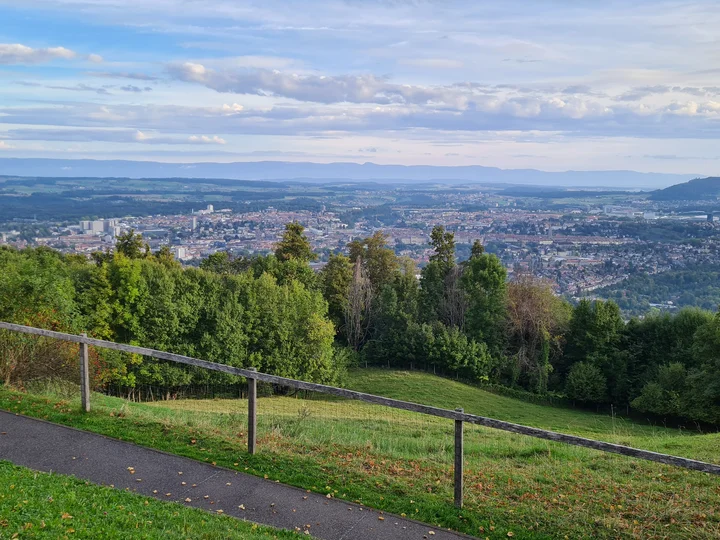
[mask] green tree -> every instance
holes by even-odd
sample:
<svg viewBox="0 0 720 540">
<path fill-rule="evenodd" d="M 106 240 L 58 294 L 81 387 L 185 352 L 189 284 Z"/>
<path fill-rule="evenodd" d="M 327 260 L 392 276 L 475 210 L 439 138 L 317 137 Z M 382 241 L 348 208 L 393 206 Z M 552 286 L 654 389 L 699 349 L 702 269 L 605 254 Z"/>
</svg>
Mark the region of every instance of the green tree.
<svg viewBox="0 0 720 540">
<path fill-rule="evenodd" d="M 466 295 L 468 306 L 465 318 L 465 330 L 469 337 L 479 342 L 485 342 L 492 357 L 499 358 L 504 354 L 507 343 L 508 315 L 507 302 L 507 272 L 499 259 L 494 255 L 481 252 L 473 256 L 463 264 L 463 271 L 461 279 L 461 286 Z"/>
<path fill-rule="evenodd" d="M 115 247 L 116 253 L 121 253 L 125 256 L 131 259 L 138 259 L 147 257 L 150 253 L 149 245 L 143 241 L 142 235 L 139 233 L 135 233 L 134 229 L 130 229 L 128 232 L 117 237 Z"/>
<path fill-rule="evenodd" d="M 179 267 L 180 263 L 176 260 L 174 255 L 169 245 L 166 244 L 161 246 L 159 250 L 153 254 L 154 259 L 161 264 L 169 268 L 175 267 Z"/>
<path fill-rule="evenodd" d="M 330 319 L 339 331 L 343 326 L 348 303 L 348 298 L 349 288 L 353 278 L 353 267 L 349 258 L 341 254 L 331 254 L 327 263 L 320 272 L 320 287 L 323 295 L 328 304 L 328 310 Z"/>
<path fill-rule="evenodd" d="M 354 264 L 359 258 L 374 291 L 379 292 L 384 284 L 389 284 L 394 280 L 399 268 L 399 263 L 398 258 L 392 249 L 387 247 L 387 236 L 379 231 L 370 237 L 363 239 L 354 240 L 348 244 L 350 261 Z"/>
<path fill-rule="evenodd" d="M 607 386 L 605 377 L 600 369 L 596 366 L 587 362 L 577 362 L 571 369 L 567 379 L 566 390 L 568 397 L 575 400 L 588 403 L 600 403 L 606 400 Z"/>
<path fill-rule="evenodd" d="M 559 353 L 561 341 L 570 317 L 571 307 L 564 301 L 556 296 L 548 283 L 526 275 L 520 275 L 508 285 L 508 324 L 510 344 L 514 353 L 514 361 L 505 368 L 505 376 L 510 384 L 522 384 L 534 391 L 540 391 L 547 386 L 548 378 L 552 370 L 552 358 Z"/>
<path fill-rule="evenodd" d="M 485 249 L 483 245 L 480 241 L 481 240 L 475 240 L 471 248 L 471 259 L 477 257 L 481 256 L 485 251 Z"/>
<path fill-rule="evenodd" d="M 279 261 L 285 262 L 293 259 L 306 262 L 315 260 L 317 256 L 313 251 L 310 243 L 307 237 L 304 233 L 304 227 L 298 222 L 286 223 L 282 239 L 277 244 L 275 248 L 275 255 Z"/>
<path fill-rule="evenodd" d="M 430 243 L 434 250 L 434 254 L 430 256 L 430 261 L 439 263 L 447 272 L 451 267 L 455 265 L 455 246 L 454 233 L 450 232 L 446 232 L 443 226 L 435 226 L 432 230 L 430 236 Z"/>
</svg>

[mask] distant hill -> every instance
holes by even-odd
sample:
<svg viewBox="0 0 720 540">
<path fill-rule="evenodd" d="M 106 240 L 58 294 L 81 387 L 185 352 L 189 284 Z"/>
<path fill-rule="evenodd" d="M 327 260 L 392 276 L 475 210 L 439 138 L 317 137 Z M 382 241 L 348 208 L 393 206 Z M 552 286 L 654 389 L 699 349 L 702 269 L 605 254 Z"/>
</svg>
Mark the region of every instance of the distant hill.
<svg viewBox="0 0 720 540">
<path fill-rule="evenodd" d="M 149 178 L 217 178 L 251 180 L 301 180 L 306 182 L 351 181 L 378 181 L 395 184 L 425 182 L 452 184 L 501 183 L 543 186 L 612 187 L 625 189 L 642 188 L 655 189 L 686 181 L 696 176 L 619 170 L 599 171 L 574 171 L 552 172 L 529 169 L 503 169 L 479 166 L 412 166 L 346 162 L 324 163 L 271 161 L 223 163 L 169 163 L 145 161 L 40 159 L 28 158 L 1 158 L 0 163 L 0 175 L 11 175 L 45 177 L 112 177 Z"/>
<path fill-rule="evenodd" d="M 684 183 L 679 184 L 655 191 L 651 193 L 651 199 L 656 200 L 712 200 L 720 197 L 720 177 L 709 177 L 707 178 L 697 178 Z"/>
</svg>

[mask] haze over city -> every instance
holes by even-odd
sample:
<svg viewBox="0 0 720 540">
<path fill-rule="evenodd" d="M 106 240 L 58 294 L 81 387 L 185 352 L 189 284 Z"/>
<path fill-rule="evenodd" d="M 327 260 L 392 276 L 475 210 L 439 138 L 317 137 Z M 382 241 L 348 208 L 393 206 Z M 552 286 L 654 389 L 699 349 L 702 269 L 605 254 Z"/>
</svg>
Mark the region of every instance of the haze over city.
<svg viewBox="0 0 720 540">
<path fill-rule="evenodd" d="M 612 169 L 708 176 L 716 172 L 720 81 L 716 29 L 720 23 L 720 5 L 714 2 L 622 2 L 569 4 L 565 2 L 304 2 L 299 10 L 273 2 L 193 1 L 38 0 L 22 4 L 0 1 L 0 158 L 55 158 L 147 160 L 169 162 L 302 161 L 451 166 L 468 165 L 551 171 Z"/>
</svg>

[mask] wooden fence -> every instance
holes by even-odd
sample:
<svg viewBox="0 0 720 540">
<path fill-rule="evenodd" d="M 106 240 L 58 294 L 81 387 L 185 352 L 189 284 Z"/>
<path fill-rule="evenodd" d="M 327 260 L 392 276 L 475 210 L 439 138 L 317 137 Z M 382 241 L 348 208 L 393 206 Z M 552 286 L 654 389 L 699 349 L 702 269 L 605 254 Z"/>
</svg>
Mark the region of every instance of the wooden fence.
<svg viewBox="0 0 720 540">
<path fill-rule="evenodd" d="M 88 361 L 88 346 L 92 346 L 132 353 L 244 377 L 248 382 L 248 453 L 256 453 L 257 415 L 257 381 L 341 397 L 364 402 L 453 420 L 455 425 L 454 464 L 454 498 L 456 506 L 463 507 L 463 426 L 465 422 L 528 436 L 632 457 L 716 475 L 720 475 L 720 465 L 585 438 L 577 436 L 559 433 L 466 413 L 462 409 L 450 410 L 368 394 L 340 388 L 296 380 L 258 372 L 255 368 L 243 369 L 167 352 L 91 338 L 85 334 L 79 335 L 58 332 L 4 322 L 0 322 L 0 329 L 46 337 L 80 344 L 80 360 L 82 410 L 90 411 L 90 387 Z"/>
</svg>

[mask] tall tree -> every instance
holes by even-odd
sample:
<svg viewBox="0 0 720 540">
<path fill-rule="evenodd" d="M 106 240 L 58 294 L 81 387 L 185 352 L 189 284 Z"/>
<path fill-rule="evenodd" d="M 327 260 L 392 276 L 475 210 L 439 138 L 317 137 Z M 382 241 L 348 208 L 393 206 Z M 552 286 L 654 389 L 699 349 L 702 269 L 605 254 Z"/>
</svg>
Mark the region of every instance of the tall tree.
<svg viewBox="0 0 720 540">
<path fill-rule="evenodd" d="M 348 244 L 350 259 L 354 265 L 359 259 L 364 268 L 367 277 L 374 291 L 379 292 L 383 285 L 389 284 L 394 280 L 399 268 L 399 261 L 394 251 L 387 246 L 387 236 L 379 231 L 370 237 L 360 240 L 354 240 Z"/>
<path fill-rule="evenodd" d="M 475 340 L 486 344 L 491 355 L 495 358 L 499 358 L 504 354 L 507 341 L 508 318 L 507 299 L 507 273 L 500 260 L 494 255 L 482 252 L 478 252 L 462 265 L 463 273 L 461 279 L 461 287 L 467 300 L 467 309 L 465 319 L 465 330 L 468 335 Z"/>
<path fill-rule="evenodd" d="M 353 280 L 353 267 L 349 258 L 341 254 L 332 254 L 329 258 L 328 262 L 323 268 L 320 273 L 320 287 L 324 297 L 328 304 L 329 317 L 339 332 L 344 325 L 348 301 L 349 288 Z"/>
<path fill-rule="evenodd" d="M 515 384 L 524 377 L 529 387 L 539 392 L 544 392 L 547 388 L 548 377 L 552 370 L 551 357 L 553 347 L 557 348 L 570 317 L 571 307 L 563 300 L 557 297 L 548 283 L 524 274 L 518 276 L 508 286 L 508 308 L 510 337 L 514 352 L 515 362 L 510 373 L 510 383 Z"/>
<path fill-rule="evenodd" d="M 430 235 L 430 244 L 434 250 L 421 274 L 421 302 L 424 320 L 428 322 L 440 321 L 449 326 L 462 327 L 466 303 L 463 292 L 459 286 L 462 269 L 456 269 L 454 233 L 446 232 L 443 226 L 435 226 Z"/>
<path fill-rule="evenodd" d="M 304 227 L 298 222 L 286 223 L 282 239 L 277 244 L 275 248 L 275 255 L 277 259 L 283 262 L 295 259 L 295 260 L 307 262 L 315 260 L 317 256 L 313 251 L 310 243 L 307 237 L 304 233 Z"/>
<path fill-rule="evenodd" d="M 362 258 L 358 257 L 355 262 L 352 281 L 349 288 L 347 305 L 345 315 L 345 330 L 349 344 L 354 350 L 358 351 L 364 344 L 368 336 L 371 322 L 371 311 L 373 303 L 373 287 L 371 282 L 362 263 Z"/>
<path fill-rule="evenodd" d="M 454 233 L 445 231 L 444 226 L 435 226 L 432 230 L 430 236 L 430 243 L 436 253 L 430 256 L 430 261 L 437 262 L 441 265 L 446 272 L 455 264 L 455 246 Z"/>
<path fill-rule="evenodd" d="M 121 253 L 125 256 L 131 259 L 147 258 L 150 254 L 150 247 L 143 239 L 140 233 L 135 233 L 134 229 L 130 229 L 128 232 L 117 237 L 115 248 L 116 252 Z"/>
</svg>

